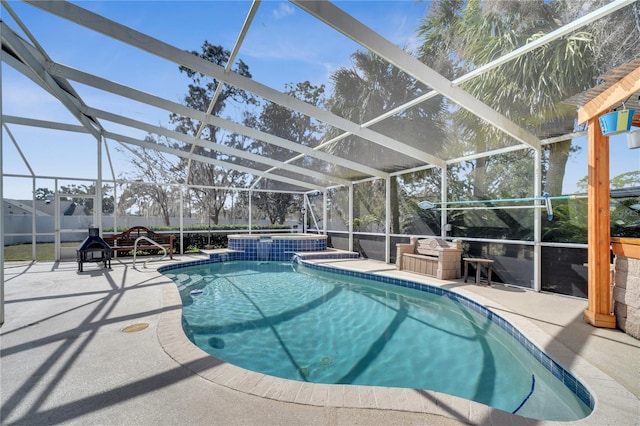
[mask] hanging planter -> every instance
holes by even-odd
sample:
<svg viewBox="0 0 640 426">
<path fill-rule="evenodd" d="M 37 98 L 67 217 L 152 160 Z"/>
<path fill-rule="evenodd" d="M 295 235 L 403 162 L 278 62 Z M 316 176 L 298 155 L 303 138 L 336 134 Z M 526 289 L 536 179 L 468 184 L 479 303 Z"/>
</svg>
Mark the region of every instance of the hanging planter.
<svg viewBox="0 0 640 426">
<path fill-rule="evenodd" d="M 627 140 L 628 148 L 631 149 L 640 148 L 640 130 L 634 130 L 636 131 L 629 132 L 627 135 Z"/>
<path fill-rule="evenodd" d="M 614 111 L 600 116 L 599 119 L 603 135 L 608 136 L 630 131 L 634 110 L 629 110 L 625 109 L 620 111 Z"/>
</svg>

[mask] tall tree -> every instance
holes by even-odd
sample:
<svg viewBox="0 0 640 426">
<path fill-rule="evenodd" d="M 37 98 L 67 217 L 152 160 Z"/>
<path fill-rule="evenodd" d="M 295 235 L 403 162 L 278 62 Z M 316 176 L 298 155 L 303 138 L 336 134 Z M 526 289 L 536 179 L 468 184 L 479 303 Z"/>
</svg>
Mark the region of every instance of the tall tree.
<svg viewBox="0 0 640 426">
<path fill-rule="evenodd" d="M 214 224 L 218 223 L 222 211 L 231 193 L 231 187 L 238 185 L 246 178 L 243 173 L 227 168 L 185 158 L 180 158 L 178 164 L 171 170 L 186 172 L 182 177 L 178 172 L 175 180 L 194 185 L 192 204 L 205 222 L 211 220 Z M 238 105 L 242 111 L 248 110 L 249 106 L 256 103 L 254 97 L 240 89 L 223 83 L 216 79 L 183 66 L 178 69 L 192 80 L 182 103 L 187 106 L 203 112 L 209 111 L 211 115 L 218 116 L 224 113 L 231 103 Z M 218 152 L 215 148 L 215 144 L 223 144 L 241 149 L 247 149 L 251 142 L 244 137 L 226 132 L 216 126 L 205 124 L 186 116 L 173 113 L 169 117 L 176 131 L 210 142 L 209 147 L 193 144 L 185 144 L 168 141 L 161 142 L 176 148 L 216 160 L 241 163 L 237 158 Z M 222 47 L 205 41 L 200 50 L 191 53 L 220 66 L 225 66 L 230 58 L 230 52 Z M 230 71 L 251 78 L 248 65 L 239 59 Z M 215 104 L 210 108 L 215 92 L 220 87 Z M 247 118 L 246 113 L 234 118 L 244 122 Z"/>
<path fill-rule="evenodd" d="M 170 226 L 170 216 L 177 214 L 180 194 L 176 188 L 168 185 L 160 185 L 159 182 L 179 184 L 185 182 L 185 170 L 180 166 L 180 162 L 167 156 L 155 149 L 137 148 L 132 148 L 129 160 L 134 167 L 122 177 L 126 180 L 134 182 L 124 186 L 119 198 L 118 209 L 121 214 L 135 206 L 139 212 L 143 211 L 148 215 L 159 216 L 163 218 L 164 226 Z M 166 139 L 156 140 L 152 134 L 144 138 L 146 143 L 158 144 L 175 148 L 179 148 L 178 144 Z"/>
<path fill-rule="evenodd" d="M 72 184 L 68 185 L 60 185 L 60 193 L 71 195 L 75 195 L 75 197 L 66 197 L 66 199 L 72 201 L 77 205 L 83 207 L 88 214 L 93 213 L 94 207 L 94 200 L 96 184 Z M 102 190 L 102 213 L 113 213 L 114 209 L 114 197 L 111 195 L 107 195 L 110 189 L 107 185 L 103 185 Z M 53 191 L 44 188 L 45 193 L 53 194 Z"/>
<path fill-rule="evenodd" d="M 34 196 L 36 200 L 44 200 L 53 198 L 55 195 L 55 191 L 51 190 L 52 189 L 40 187 L 35 190 Z"/>
<path fill-rule="evenodd" d="M 266 102 L 255 124 L 261 131 L 310 147 L 317 146 L 323 129 L 321 123 L 308 116 L 273 102 Z M 265 213 L 272 223 L 283 224 L 288 213 L 299 211 L 299 198 L 290 193 L 266 192 L 253 192 L 254 204 Z M 285 94 L 319 107 L 323 106 L 325 99 L 325 85 L 316 86 L 307 81 L 295 84 L 289 83 L 285 85 Z M 256 141 L 254 148 L 262 155 L 281 161 L 286 161 L 296 156 L 296 152 L 269 144 Z M 301 164 L 303 167 L 314 168 L 314 161 L 306 157 Z M 262 184 L 258 187 L 265 189 L 266 185 Z M 303 176 L 298 177 L 302 179 L 308 179 Z"/>
<path fill-rule="evenodd" d="M 598 75 L 612 66 L 633 58 L 638 44 L 638 6 L 633 5 L 635 12 L 621 11 L 577 32 L 561 38 L 518 58 L 464 84 L 463 88 L 476 96 L 512 120 L 542 137 L 556 136 L 572 131 L 575 108 L 561 103 L 564 99 L 591 86 Z M 606 1 L 580 1 L 542 0 L 489 2 L 480 0 L 446 0 L 434 3 L 417 32 L 423 41 L 419 51 L 421 60 L 435 67 L 448 78 L 454 79 L 495 59 L 573 20 L 591 10 L 604 5 Z M 479 151 L 509 143 L 504 134 L 490 127 L 467 112 L 461 112 L 454 123 L 465 128 L 463 134 L 467 142 Z M 553 194 L 560 194 L 566 163 L 570 153 L 571 141 L 567 140 L 548 146 L 545 190 Z M 477 187 L 486 188 L 482 181 L 485 159 L 477 159 L 476 164 Z M 610 31 L 615 31 L 620 37 L 613 42 Z"/>
<path fill-rule="evenodd" d="M 352 54 L 353 68 L 341 68 L 331 75 L 334 86 L 333 93 L 328 103 L 332 112 L 357 123 L 364 123 L 394 108 L 404 104 L 426 92 L 427 88 L 408 75 L 371 52 L 358 51 Z M 371 128 L 408 144 L 430 149 L 434 154 L 441 149 L 442 132 L 438 119 L 442 104 L 438 101 L 427 102 L 404 111 L 375 124 Z M 349 136 L 334 144 L 330 149 L 332 153 L 389 171 L 393 171 L 410 160 L 404 155 L 369 142 L 364 142 L 354 136 Z M 392 227 L 391 232 L 396 233 L 400 232 L 397 185 L 394 177 L 391 183 Z M 366 200 L 359 198 L 354 204 L 354 216 L 359 216 L 358 209 Z M 328 132 L 328 139 L 333 138 L 338 133 L 334 130 Z M 384 217 L 383 212 L 376 212 L 375 216 Z M 383 208 L 384 204 L 377 209 Z"/>
</svg>

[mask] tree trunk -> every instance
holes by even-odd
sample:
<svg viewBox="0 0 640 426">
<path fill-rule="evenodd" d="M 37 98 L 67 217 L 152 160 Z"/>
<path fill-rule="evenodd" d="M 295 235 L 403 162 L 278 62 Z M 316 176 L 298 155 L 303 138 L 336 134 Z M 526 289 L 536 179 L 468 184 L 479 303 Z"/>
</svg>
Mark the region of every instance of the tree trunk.
<svg viewBox="0 0 640 426">
<path fill-rule="evenodd" d="M 571 144 L 571 140 L 567 140 L 549 145 L 549 163 L 546 177 L 544 190 L 553 196 L 562 195 L 562 188 L 566 167 L 570 152 Z"/>
<path fill-rule="evenodd" d="M 473 199 L 481 199 L 485 197 L 485 188 L 486 172 L 485 174 L 486 158 L 482 157 L 476 159 L 475 167 L 473 177 L 474 175 L 473 184 Z"/>
<path fill-rule="evenodd" d="M 211 214 L 211 220 L 215 226 L 219 224 L 219 220 L 220 208 L 216 208 L 218 207 L 214 208 Z"/>
<path fill-rule="evenodd" d="M 400 217 L 399 208 L 398 193 L 397 176 L 392 176 L 390 179 L 390 191 L 391 215 L 391 234 L 400 234 Z"/>
<path fill-rule="evenodd" d="M 168 198 L 165 193 L 162 191 L 158 193 L 157 194 L 157 200 L 155 200 L 159 203 L 160 207 L 160 210 L 163 217 L 164 225 L 169 227 L 170 223 L 170 213 L 168 203 Z"/>
</svg>

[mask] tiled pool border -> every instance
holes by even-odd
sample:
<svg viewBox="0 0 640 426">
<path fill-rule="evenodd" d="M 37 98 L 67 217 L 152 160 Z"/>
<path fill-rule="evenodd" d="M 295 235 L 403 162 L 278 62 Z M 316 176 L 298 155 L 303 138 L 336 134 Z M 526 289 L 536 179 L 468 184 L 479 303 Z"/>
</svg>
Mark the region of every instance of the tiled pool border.
<svg viewBox="0 0 640 426">
<path fill-rule="evenodd" d="M 291 261 L 301 264 L 305 267 L 321 271 L 358 278 L 369 279 L 375 281 L 414 289 L 445 297 L 475 311 L 488 319 L 504 330 L 526 349 L 540 364 L 559 380 L 586 405 L 593 411 L 595 407 L 595 400 L 593 396 L 583 384 L 570 373 L 540 349 L 511 324 L 499 315 L 467 297 L 443 288 L 404 279 L 351 270 L 343 269 L 307 262 L 304 260 L 352 258 L 349 254 L 316 253 L 307 255 L 293 255 Z M 232 252 L 222 252 L 209 255 L 209 259 L 200 260 L 168 265 L 158 268 L 158 272 L 163 273 L 173 270 L 193 266 L 237 260 Z"/>
<path fill-rule="evenodd" d="M 446 289 L 403 279 L 357 271 L 342 269 L 306 262 L 298 256 L 294 256 L 293 262 L 299 263 L 308 268 L 326 272 L 334 273 L 351 277 L 367 279 L 388 284 L 400 286 L 426 292 L 447 298 L 475 311 L 501 328 L 511 336 L 519 343 L 546 369 L 559 380 L 586 405 L 592 410 L 596 407 L 594 398 L 585 386 L 569 372 L 561 366 L 535 345 L 510 323 L 499 315 L 474 301 L 464 296 Z"/>
<path fill-rule="evenodd" d="M 233 254 L 233 260 L 245 260 L 252 261 L 256 260 L 267 261 L 289 261 L 295 252 L 317 252 L 327 250 L 327 235 L 303 235 L 294 234 L 288 235 L 284 234 L 282 235 L 228 235 L 228 244 L 229 254 Z"/>
<path fill-rule="evenodd" d="M 243 251 L 227 250 L 221 250 L 217 252 L 209 254 L 209 259 L 205 259 L 168 265 L 158 268 L 158 272 L 164 272 L 175 269 L 191 266 L 232 261 L 256 261 L 257 259 L 252 256 L 247 256 Z M 354 259 L 359 257 L 359 254 L 354 252 L 333 252 L 329 251 L 325 253 L 320 252 L 298 253 L 291 252 L 284 260 L 272 260 L 275 261 L 293 261 L 294 257 L 302 258 L 306 260 L 330 259 Z"/>
</svg>

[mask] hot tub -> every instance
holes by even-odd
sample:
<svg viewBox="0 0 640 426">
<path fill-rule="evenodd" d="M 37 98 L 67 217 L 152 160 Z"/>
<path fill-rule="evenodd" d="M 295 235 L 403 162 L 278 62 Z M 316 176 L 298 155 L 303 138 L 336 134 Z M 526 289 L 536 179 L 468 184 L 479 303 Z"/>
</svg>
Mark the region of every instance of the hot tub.
<svg viewBox="0 0 640 426">
<path fill-rule="evenodd" d="M 310 252 L 325 251 L 327 248 L 327 236 L 314 234 L 239 234 L 237 235 L 228 235 L 228 249 L 236 252 L 235 260 L 260 260 L 289 261 L 296 252 Z"/>
</svg>

